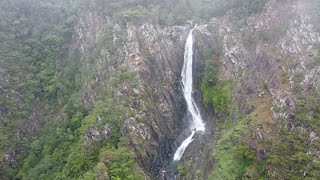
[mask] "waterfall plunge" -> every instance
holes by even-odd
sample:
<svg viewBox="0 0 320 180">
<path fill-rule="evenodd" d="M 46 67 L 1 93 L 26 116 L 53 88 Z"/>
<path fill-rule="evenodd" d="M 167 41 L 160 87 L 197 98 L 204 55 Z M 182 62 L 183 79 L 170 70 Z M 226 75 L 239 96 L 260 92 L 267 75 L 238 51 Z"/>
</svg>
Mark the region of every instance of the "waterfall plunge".
<svg viewBox="0 0 320 180">
<path fill-rule="evenodd" d="M 184 140 L 180 146 L 176 151 L 174 155 L 174 161 L 179 161 L 181 158 L 185 150 L 192 141 L 196 131 L 200 131 L 204 132 L 205 130 L 205 125 L 202 120 L 200 112 L 192 96 L 193 84 L 193 65 L 192 67 L 193 61 L 193 29 L 191 29 L 185 45 L 184 59 L 184 63 L 183 68 L 181 73 L 182 81 L 182 87 L 184 95 L 185 100 L 186 100 L 188 111 L 191 115 L 191 119 L 192 121 L 190 126 L 190 130 L 192 131 L 191 135 L 186 139 Z"/>
</svg>

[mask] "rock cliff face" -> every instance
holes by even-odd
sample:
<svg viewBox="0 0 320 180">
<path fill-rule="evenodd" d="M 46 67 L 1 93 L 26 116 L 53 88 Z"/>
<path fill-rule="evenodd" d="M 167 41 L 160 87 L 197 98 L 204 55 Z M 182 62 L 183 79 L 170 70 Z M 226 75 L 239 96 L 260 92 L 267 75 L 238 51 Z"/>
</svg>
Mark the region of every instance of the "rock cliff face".
<svg viewBox="0 0 320 180">
<path fill-rule="evenodd" d="M 122 132 L 130 141 L 129 145 L 136 152 L 141 166 L 154 177 L 168 164 L 177 146 L 184 138 L 183 132 L 188 123 L 184 117 L 186 110 L 180 87 L 180 73 L 183 62 L 184 43 L 191 25 L 181 26 L 162 26 L 146 23 L 139 25 L 132 23 L 119 24 L 110 22 L 110 17 L 105 17 L 95 12 L 90 12 L 81 18 L 76 30 L 73 49 L 80 49 L 81 63 L 84 69 L 90 70 L 91 74 L 83 77 L 83 92 L 84 102 L 88 107 L 95 103 L 100 88 L 107 86 L 111 78 L 118 73 L 119 67 L 125 66 L 138 73 L 142 83 L 138 89 L 132 89 L 128 87 L 121 87 L 122 91 L 114 96 L 128 96 L 132 101 L 132 108 L 136 110 L 136 115 L 144 118 L 143 122 L 137 122 L 136 117 L 127 117 Z M 250 16 L 245 20 L 245 26 L 238 26 L 232 19 L 233 13 L 231 12 L 227 15 L 198 26 L 195 30 L 196 47 L 195 54 L 195 86 L 199 87 L 203 76 L 204 62 L 204 57 L 202 49 L 222 47 L 222 55 L 219 60 L 221 74 L 220 79 L 233 80 L 232 99 L 239 104 L 240 113 L 247 114 L 257 111 L 258 115 L 257 124 L 264 126 L 264 132 L 258 132 L 262 138 L 270 132 L 268 124 L 276 123 L 280 117 L 284 117 L 289 121 L 295 108 L 293 89 L 295 84 L 300 83 L 304 89 L 318 87 L 317 73 L 319 69 L 304 66 L 312 57 L 314 44 L 319 42 L 319 34 L 313 28 L 309 21 L 310 17 L 302 11 L 301 2 L 290 3 L 272 0 L 266 4 L 263 13 Z M 213 147 L 214 125 L 212 109 L 202 107 L 208 129 L 204 135 L 198 135 L 181 162 L 186 163 L 191 158 L 193 162 L 190 174 L 195 174 L 196 169 L 205 169 L 201 175 L 192 177 L 205 177 L 212 168 L 212 163 L 203 163 L 203 158 L 209 157 Z M 304 73 L 304 79 L 299 82 L 295 82 L 292 77 L 297 73 Z M 198 88 L 196 88 L 197 104 L 202 104 L 202 96 Z M 94 52 L 99 60 L 93 61 L 87 54 Z M 133 94 L 141 95 L 144 99 L 136 99 Z M 281 82 L 285 73 L 288 82 Z M 237 121 L 236 114 L 233 121 Z M 276 105 L 280 110 L 275 110 Z"/>
<path fill-rule="evenodd" d="M 218 35 L 211 29 L 205 30 L 210 37 L 217 36 L 223 46 L 223 55 L 219 61 L 221 65 L 221 79 L 232 80 L 233 84 L 232 93 L 232 98 L 239 106 L 240 114 L 255 114 L 255 121 L 252 127 L 253 135 L 252 139 L 247 137 L 250 141 L 251 148 L 259 151 L 259 143 L 264 141 L 277 134 L 272 128 L 272 124 L 277 124 L 281 118 L 285 119 L 288 126 L 297 126 L 295 120 L 295 115 L 297 104 L 297 86 L 301 87 L 298 91 L 307 92 L 311 89 L 319 89 L 318 77 L 319 67 L 306 66 L 312 61 L 315 46 L 319 41 L 319 34 L 310 22 L 311 17 L 305 11 L 305 3 L 301 1 L 290 3 L 270 0 L 266 5 L 263 12 L 259 14 L 250 16 L 246 20 L 245 25 L 239 29 L 238 25 L 232 20 L 232 12 L 228 15 L 211 22 L 214 27 L 218 28 Z M 182 175 L 191 179 L 206 177 L 206 171 L 212 169 L 212 165 L 210 161 L 203 161 L 206 157 L 210 157 L 211 149 L 214 145 L 207 142 L 213 142 L 207 137 L 215 137 L 206 134 L 194 143 L 189 149 L 190 153 L 184 157 L 184 162 L 188 168 L 189 172 L 202 168 L 200 175 L 195 173 L 189 173 L 195 175 Z M 232 114 L 233 121 L 237 121 L 237 110 L 233 109 Z M 305 129 L 308 135 L 314 131 Z M 297 74 L 304 76 L 297 80 Z M 272 171 L 274 177 L 280 175 Z M 220 130 L 212 128 L 212 132 Z M 261 151 L 268 152 L 267 148 Z M 192 165 L 189 164 L 191 159 Z"/>
<path fill-rule="evenodd" d="M 119 96 L 128 96 L 132 101 L 132 108 L 136 110 L 140 116 L 145 118 L 144 123 L 138 123 L 134 117 L 128 117 L 123 128 L 123 134 L 129 138 L 131 146 L 137 154 L 141 165 L 154 175 L 156 175 L 169 163 L 178 144 L 183 140 L 184 136 L 179 137 L 179 141 L 175 141 L 184 129 L 187 129 L 188 122 L 184 117 L 186 110 L 185 103 L 181 92 L 180 77 L 183 62 L 184 44 L 190 29 L 190 25 L 182 26 L 162 27 L 148 23 L 138 26 L 131 23 L 124 25 L 115 24 L 113 27 L 109 26 L 107 20 L 95 13 L 90 12 L 88 16 L 83 17 L 77 27 L 77 33 L 74 39 L 74 49 L 80 49 L 84 68 L 89 69 L 93 72 L 94 79 L 88 77 L 84 77 L 83 95 L 85 104 L 89 106 L 96 102 L 96 96 L 99 88 L 107 86 L 109 80 L 118 73 L 119 67 L 126 66 L 138 73 L 143 83 L 138 89 L 131 89 L 127 87 L 122 87 L 123 91 L 127 91 Z M 205 26 L 198 26 L 196 30 L 196 38 L 202 41 L 202 46 L 209 47 L 217 43 L 217 37 L 211 34 Z M 200 51 L 196 50 L 195 54 L 196 58 L 195 65 L 196 72 L 194 77 L 197 88 L 201 82 L 204 64 L 202 55 Z M 98 52 L 99 61 L 93 62 L 84 55 L 90 51 Z M 107 31 L 110 32 L 110 40 L 111 44 L 101 44 L 97 47 L 100 42 Z M 201 104 L 201 93 L 197 90 L 196 96 L 199 104 Z M 132 94 L 142 95 L 146 99 L 135 99 Z M 117 42 L 122 44 L 116 49 L 110 49 L 110 46 L 116 46 Z M 91 80 L 95 81 L 95 86 L 90 85 Z M 210 119 L 211 115 L 207 115 L 207 119 Z M 139 145 L 143 143 L 143 150 Z M 112 28 L 107 30 L 105 27 Z"/>
<path fill-rule="evenodd" d="M 287 73 L 291 80 L 294 73 L 306 71 L 305 79 L 300 83 L 304 83 L 304 89 L 311 84 L 316 85 L 313 78 L 317 68 L 307 70 L 305 64 L 312 59 L 312 50 L 315 44 L 319 42 L 319 34 L 313 29 L 313 25 L 308 22 L 309 16 L 298 11 L 300 2 L 289 4 L 275 1 L 270 1 L 267 5 L 265 11 L 259 15 L 247 18 L 247 26 L 239 31 L 235 30 L 233 26 L 227 20 L 223 20 L 220 29 L 220 33 L 223 37 L 224 50 L 225 54 L 225 59 L 223 62 L 227 76 L 235 78 L 241 87 L 242 91 L 238 92 L 234 92 L 234 97 L 239 97 L 238 102 L 243 102 L 241 109 L 246 110 L 245 105 L 250 105 L 243 99 L 251 100 L 262 96 L 266 93 L 261 86 L 263 82 L 267 86 L 272 98 L 273 104 L 277 104 L 280 101 L 287 102 L 287 105 L 282 104 L 282 106 L 288 106 L 283 110 L 288 110 L 287 115 L 294 106 L 291 102 L 290 95 L 295 81 L 289 80 L 288 84 L 281 83 L 281 77 L 282 73 Z M 241 98 L 235 94 L 242 96 L 246 95 L 250 98 Z M 252 35 L 251 39 L 246 39 L 248 34 Z M 298 63 L 294 68 L 290 64 Z M 273 113 L 275 118 L 280 116 Z M 277 30 L 277 28 L 284 30 L 282 32 Z M 280 114 L 286 112 L 279 112 Z"/>
<path fill-rule="evenodd" d="M 179 163 L 177 179 L 200 179 L 239 178 L 243 176 L 250 178 L 263 177 L 255 174 L 260 173 L 269 178 L 279 178 L 285 175 L 268 159 L 268 155 L 276 151 L 273 142 L 286 142 L 286 137 L 281 133 L 284 127 L 291 133 L 296 131 L 303 132 L 307 140 L 305 145 L 310 156 L 308 167 L 318 167 L 311 162 L 319 162 L 319 147 L 311 143 L 318 141 L 318 131 L 314 128 L 297 122 L 302 95 L 319 90 L 319 65 L 310 65 L 316 55 L 316 44 L 320 43 L 320 35 L 313 24 L 313 20 L 304 1 L 298 0 L 291 2 L 283 0 L 268 0 L 260 13 L 251 13 L 237 21 L 237 11 L 232 8 L 222 15 L 211 19 L 201 20 L 197 17 L 198 24 L 194 31 L 194 96 L 206 125 L 206 133 L 197 134 Z M 130 20 L 130 16 L 135 14 L 130 9 L 123 14 L 117 13 L 104 13 L 95 5 L 91 5 L 96 8 L 89 8 L 80 14 L 68 53 L 68 63 L 78 67 L 80 72 L 75 78 L 79 83 L 81 104 L 88 109 L 95 107 L 101 101 L 100 97 L 109 89 L 113 89 L 109 107 L 123 104 L 129 109 L 118 117 L 122 125 L 119 129 L 127 141 L 126 147 L 133 151 L 140 166 L 144 171 L 145 179 L 165 179 L 165 171 L 172 160 L 175 150 L 188 134 L 187 130 L 189 121 L 186 117 L 186 107 L 181 88 L 181 71 L 183 63 L 184 45 L 190 29 L 194 27 L 193 21 L 180 23 L 170 21 L 170 14 L 166 16 L 167 24 L 145 20 L 154 18 L 142 13 L 141 21 Z M 228 92 L 229 103 L 227 112 L 218 112 L 217 104 L 212 103 L 206 104 L 202 85 L 207 61 L 214 62 L 219 68 L 217 75 L 220 83 L 229 83 Z M 97 143 L 109 139 L 112 135 L 116 125 L 104 122 L 97 112 L 94 116 L 96 123 L 85 130 L 82 144 L 86 147 L 94 147 Z M 35 112 L 27 120 L 28 134 L 34 134 L 41 126 L 40 115 Z M 13 98 L 21 102 L 19 93 L 3 88 L 8 84 L 2 83 L 0 87 L 0 97 Z M 227 168 L 233 168 L 232 163 L 243 157 L 242 171 Z M 291 171 L 304 177 L 311 173 L 309 169 L 298 171 L 293 167 Z M 234 157 L 239 155 L 239 158 L 228 159 L 222 152 L 230 150 Z M 310 112 L 305 113 L 305 117 L 310 118 L 320 109 L 311 108 Z M 4 118 L 8 110 L 0 105 L 0 119 Z M 8 162 L 15 161 L 10 157 L 14 150 L 9 150 L 6 157 Z M 8 81 L 5 76 L 0 76 L 0 83 Z M 104 178 L 109 179 L 107 170 L 102 172 Z M 119 83 L 121 78 L 135 81 Z M 109 160 L 104 160 L 104 165 L 110 164 Z M 263 170 L 259 170 L 260 164 L 264 164 Z M 184 0 L 181 7 L 188 4 Z M 38 110 L 46 108 L 39 105 Z M 81 2 L 90 4 L 90 0 Z M 223 171 L 220 176 L 214 174 Z M 19 139 L 19 132 L 14 136 Z M 225 176 L 225 171 L 232 176 Z M 221 164 L 225 159 L 231 160 Z M 314 101 L 320 101 L 317 96 Z M 139 7 L 142 12 L 146 9 Z M 286 149 L 295 149 L 291 146 Z M 303 158 L 297 159 L 305 162 Z M 243 169 L 249 169 L 245 173 Z"/>
</svg>

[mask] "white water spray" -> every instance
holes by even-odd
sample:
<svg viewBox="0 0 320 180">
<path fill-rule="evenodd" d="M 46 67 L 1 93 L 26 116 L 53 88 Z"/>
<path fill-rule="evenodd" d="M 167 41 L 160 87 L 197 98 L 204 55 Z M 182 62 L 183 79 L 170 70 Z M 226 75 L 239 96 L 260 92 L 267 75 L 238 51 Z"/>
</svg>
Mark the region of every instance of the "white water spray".
<svg viewBox="0 0 320 180">
<path fill-rule="evenodd" d="M 174 155 L 174 161 L 179 161 L 181 158 L 185 150 L 192 141 L 196 131 L 200 131 L 204 132 L 205 130 L 205 125 L 202 120 L 200 112 L 192 96 L 193 88 L 193 65 L 192 67 L 193 61 L 193 29 L 191 29 L 185 45 L 184 59 L 184 63 L 181 75 L 182 79 L 182 87 L 184 95 L 185 100 L 186 100 L 188 111 L 191 115 L 191 119 L 192 121 L 190 126 L 190 130 L 192 131 L 191 135 L 186 139 L 185 139 L 177 150 Z"/>
</svg>

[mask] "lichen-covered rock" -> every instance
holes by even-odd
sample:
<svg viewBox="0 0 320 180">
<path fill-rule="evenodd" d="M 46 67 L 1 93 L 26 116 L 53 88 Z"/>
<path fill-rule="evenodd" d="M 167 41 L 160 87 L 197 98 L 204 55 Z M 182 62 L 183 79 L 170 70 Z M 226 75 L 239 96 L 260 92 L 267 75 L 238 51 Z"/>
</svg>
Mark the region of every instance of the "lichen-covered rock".
<svg viewBox="0 0 320 180">
<path fill-rule="evenodd" d="M 111 130 L 108 124 L 105 124 L 102 128 L 96 127 L 89 127 L 87 131 L 86 135 L 84 139 L 84 144 L 88 146 L 92 146 L 96 143 L 100 142 L 100 141 L 108 139 L 111 135 Z M 100 118 L 98 115 L 98 119 Z"/>
<path fill-rule="evenodd" d="M 94 142 L 98 142 L 102 140 L 102 138 L 100 132 L 94 127 L 90 127 L 87 132 L 86 135 L 84 143 L 86 145 L 88 145 Z"/>
<path fill-rule="evenodd" d="M 131 117 L 124 120 L 124 125 L 122 129 L 123 136 L 128 138 L 129 142 L 128 145 L 136 154 L 138 158 L 137 159 L 142 166 L 150 171 L 151 171 L 151 167 L 152 163 L 155 159 L 158 154 L 159 142 L 158 142 L 152 137 L 152 133 L 149 127 L 142 123 L 138 123 L 135 119 Z"/>
</svg>

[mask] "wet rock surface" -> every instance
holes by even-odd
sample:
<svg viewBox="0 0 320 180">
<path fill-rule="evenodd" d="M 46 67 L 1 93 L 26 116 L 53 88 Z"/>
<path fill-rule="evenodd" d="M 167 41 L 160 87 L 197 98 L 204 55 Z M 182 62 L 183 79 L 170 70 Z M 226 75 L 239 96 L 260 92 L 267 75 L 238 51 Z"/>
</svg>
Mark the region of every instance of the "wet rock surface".
<svg viewBox="0 0 320 180">
<path fill-rule="evenodd" d="M 118 41 L 117 37 L 119 33 L 123 33 L 127 34 L 126 39 L 122 40 L 123 46 L 115 52 L 108 51 L 108 47 L 102 48 L 106 50 L 101 58 L 101 61 L 96 64 L 89 63 L 91 59 L 85 59 L 84 64 L 94 69 L 98 65 L 104 69 L 97 69 L 97 87 L 92 87 L 85 81 L 83 88 L 85 99 L 85 103 L 89 106 L 95 102 L 95 93 L 99 87 L 106 86 L 105 82 L 101 80 L 117 73 L 116 70 L 120 64 L 125 64 L 137 72 L 142 80 L 144 85 L 139 89 L 126 90 L 117 95 L 122 96 L 131 95 L 125 92 L 133 92 L 136 94 L 144 94 L 149 99 L 147 108 L 143 99 L 138 99 L 134 100 L 131 107 L 142 113 L 142 116 L 146 117 L 146 121 L 142 123 L 138 123 L 131 118 L 124 120 L 123 134 L 130 139 L 130 146 L 136 153 L 142 167 L 155 176 L 169 163 L 177 146 L 184 137 L 179 135 L 188 126 L 188 122 L 185 117 L 186 107 L 181 90 L 180 77 L 183 61 L 183 57 L 185 40 L 189 32 L 190 26 L 176 26 L 161 28 L 152 24 L 146 23 L 139 26 L 131 24 L 127 24 L 127 26 L 119 25 L 113 27 L 113 41 Z M 96 14 L 92 13 L 91 15 L 82 19 L 77 29 L 78 35 L 76 38 L 76 44 L 81 44 L 81 50 L 83 54 L 90 49 L 90 44 L 96 41 L 104 30 L 101 24 L 106 23 Z M 195 73 L 195 86 L 199 87 L 203 74 L 204 62 L 200 51 L 196 47 L 194 68 L 197 73 Z M 196 32 L 196 39 L 202 39 L 208 48 L 212 43 L 217 43 L 214 36 L 211 36 L 205 26 L 199 26 Z M 92 23 L 97 23 L 94 32 L 89 32 L 97 34 L 91 35 L 86 32 Z M 199 105 L 201 105 L 201 92 L 196 88 L 195 95 Z M 210 113 L 207 112 L 206 119 L 210 119 Z M 116 64 L 110 63 L 117 57 Z M 145 148 L 140 148 L 142 144 Z"/>
<path fill-rule="evenodd" d="M 129 115 L 123 121 L 122 134 L 130 140 L 128 145 L 135 153 L 140 165 L 152 177 L 160 179 L 168 179 L 176 176 L 174 172 L 167 173 L 163 172 L 170 165 L 174 152 L 179 145 L 190 133 L 188 129 L 189 122 L 181 87 L 181 71 L 183 63 L 184 44 L 190 29 L 193 25 L 187 24 L 183 26 L 161 26 L 148 23 L 136 24 L 132 23 L 120 24 L 122 23 L 111 24 L 108 17 L 91 10 L 86 16 L 82 16 L 77 26 L 70 52 L 70 57 L 79 53 L 81 68 L 93 73 L 83 78 L 83 84 L 81 88 L 83 104 L 87 107 L 92 107 L 96 102 L 101 89 L 110 86 L 110 79 L 119 74 L 119 67 L 126 66 L 138 73 L 142 83 L 139 87 L 135 88 L 125 85 L 115 94 L 115 98 L 121 99 L 123 97 L 128 97 L 137 116 Z M 198 25 L 194 32 L 195 41 L 194 60 L 194 97 L 206 124 L 206 130 L 204 134 L 197 133 L 180 163 L 189 166 L 190 179 L 197 178 L 193 175 L 199 168 L 204 170 L 196 176 L 206 179 L 206 173 L 212 169 L 214 159 L 205 159 L 210 156 L 215 144 L 213 140 L 216 120 L 220 115 L 213 115 L 213 107 L 205 108 L 202 104 L 202 95 L 199 89 L 201 83 L 206 58 L 202 49 L 212 49 L 220 52 L 219 61 L 221 68 L 220 80 L 233 80 L 232 98 L 239 103 L 239 111 L 244 114 L 248 114 L 256 110 L 256 100 L 268 97 L 272 108 L 266 108 L 268 115 L 267 119 L 271 122 L 277 122 L 281 116 L 288 120 L 293 119 L 295 107 L 292 90 L 295 84 L 301 84 L 304 90 L 318 88 L 319 84 L 318 74 L 320 69 L 307 67 L 306 63 L 312 59 L 314 43 L 320 43 L 320 35 L 314 29 L 308 16 L 300 12 L 297 3 L 286 4 L 275 0 L 269 0 L 262 14 L 252 15 L 247 18 L 244 26 L 240 28 L 232 21 L 230 13 L 223 17 L 211 20 L 207 23 Z M 111 136 L 112 125 L 99 123 L 100 127 L 92 127 L 87 131 L 84 144 L 93 144 Z M 41 127 L 41 116 L 36 112 L 26 119 L 27 124 L 22 130 L 31 134 Z M 22 102 L 20 95 L 0 85 L 0 98 L 14 98 L 18 102 Z M 13 161 L 15 154 L 15 149 L 10 149 L 6 156 L 8 162 Z M 285 26 L 286 31 L 273 37 L 272 32 L 277 30 L 280 26 Z M 2 120 L 9 108 L 0 105 L 0 117 Z M 255 129 L 255 139 L 263 139 L 262 129 Z M 296 73 L 304 73 L 304 78 L 299 82 L 293 78 Z M 281 83 L 282 73 L 286 73 L 289 78 L 288 83 Z M 101 43 L 101 39 L 109 32 L 111 39 L 107 42 Z M 315 140 L 319 137 L 313 132 L 309 132 L 310 142 Z M 99 55 L 94 60 L 84 54 L 94 52 Z M 7 76 L 0 76 L 1 83 L 9 81 Z M 259 156 L 264 158 L 265 152 L 261 149 Z M 274 110 L 276 106 L 282 107 L 280 111 Z M 141 123 L 136 116 L 144 119 Z M 237 122 L 236 114 L 232 121 Z M 19 131 L 15 137 L 19 139 Z M 97 48 L 96 44 L 102 47 Z M 36 109 L 44 108 L 40 106 Z"/>
<path fill-rule="evenodd" d="M 319 35 L 312 30 L 312 26 L 307 23 L 307 17 L 290 15 L 297 13 L 295 5 L 289 6 L 282 6 L 275 1 L 270 1 L 267 5 L 265 11 L 257 16 L 248 17 L 246 24 L 240 31 L 227 16 L 219 19 L 212 19 L 208 24 L 199 24 L 194 33 L 195 38 L 194 65 L 194 97 L 201 110 L 202 115 L 208 127 L 204 135 L 197 135 L 188 149 L 181 163 L 185 164 L 188 159 L 192 159 L 194 168 L 190 168 L 191 173 L 200 167 L 210 170 L 211 164 L 201 163 L 199 156 L 199 150 L 208 155 L 214 144 L 207 144 L 213 135 L 211 126 L 214 124 L 213 119 L 212 107 L 204 108 L 202 104 L 202 96 L 199 88 L 203 75 L 205 58 L 202 50 L 207 48 L 214 49 L 223 49 L 219 61 L 223 74 L 222 79 L 231 79 L 236 83 L 232 93 L 234 100 L 240 103 L 240 111 L 246 114 L 251 113 L 254 109 L 250 102 L 262 97 L 267 93 L 271 93 L 272 104 L 279 104 L 283 107 L 287 105 L 283 112 L 273 112 L 272 119 L 276 120 L 282 114 L 289 114 L 294 108 L 291 98 L 290 87 L 284 90 L 280 88 L 279 68 L 284 69 L 288 72 L 293 71 L 302 71 L 306 68 L 300 64 L 296 69 L 286 69 L 282 62 L 278 62 L 279 57 L 296 56 L 301 59 L 311 54 L 310 50 L 313 44 L 319 40 Z M 181 89 L 180 76 L 183 60 L 184 44 L 191 25 L 181 26 L 161 27 L 148 23 L 140 25 L 129 24 L 125 26 L 117 24 L 113 29 L 113 42 L 119 41 L 118 35 L 123 32 L 128 37 L 123 41 L 123 46 L 114 52 L 110 52 L 107 46 L 100 62 L 95 62 L 103 68 L 97 70 L 97 79 L 102 79 L 116 73 L 116 67 L 120 64 L 126 64 L 138 73 L 144 84 L 140 89 L 133 92 L 146 94 L 150 101 L 148 109 L 143 106 L 141 100 L 134 100 L 132 107 L 142 112 L 146 118 L 146 122 L 138 123 L 132 118 L 126 119 L 123 129 L 123 134 L 130 139 L 130 145 L 135 151 L 139 158 L 140 165 L 154 176 L 158 176 L 162 169 L 169 164 L 175 150 L 189 132 L 184 132 L 188 124 L 186 114 L 186 108 Z M 91 15 L 82 19 L 78 27 L 78 36 L 76 40 L 77 44 L 81 44 L 81 52 L 88 52 L 91 43 L 103 33 L 102 24 L 108 24 L 99 15 L 92 13 Z M 275 29 L 285 22 L 289 29 L 276 41 L 259 41 L 261 34 Z M 85 84 L 83 88 L 84 94 L 91 94 L 85 98 L 88 105 L 95 102 L 95 89 L 107 85 L 102 81 L 98 81 L 98 85 L 94 88 Z M 308 84 L 314 81 L 315 70 L 309 73 L 303 83 Z M 250 33 L 253 37 L 252 43 L 247 45 L 246 33 Z M 87 29 L 92 23 L 96 23 L 94 31 Z M 93 68 L 97 65 L 90 64 L 89 59 L 84 62 Z M 283 15 L 287 9 L 291 9 L 289 15 Z M 301 53 L 303 48 L 309 50 Z M 83 33 L 87 31 L 94 34 Z M 144 149 L 140 148 L 143 143 Z M 118 60 L 114 60 L 115 56 Z"/>
</svg>

